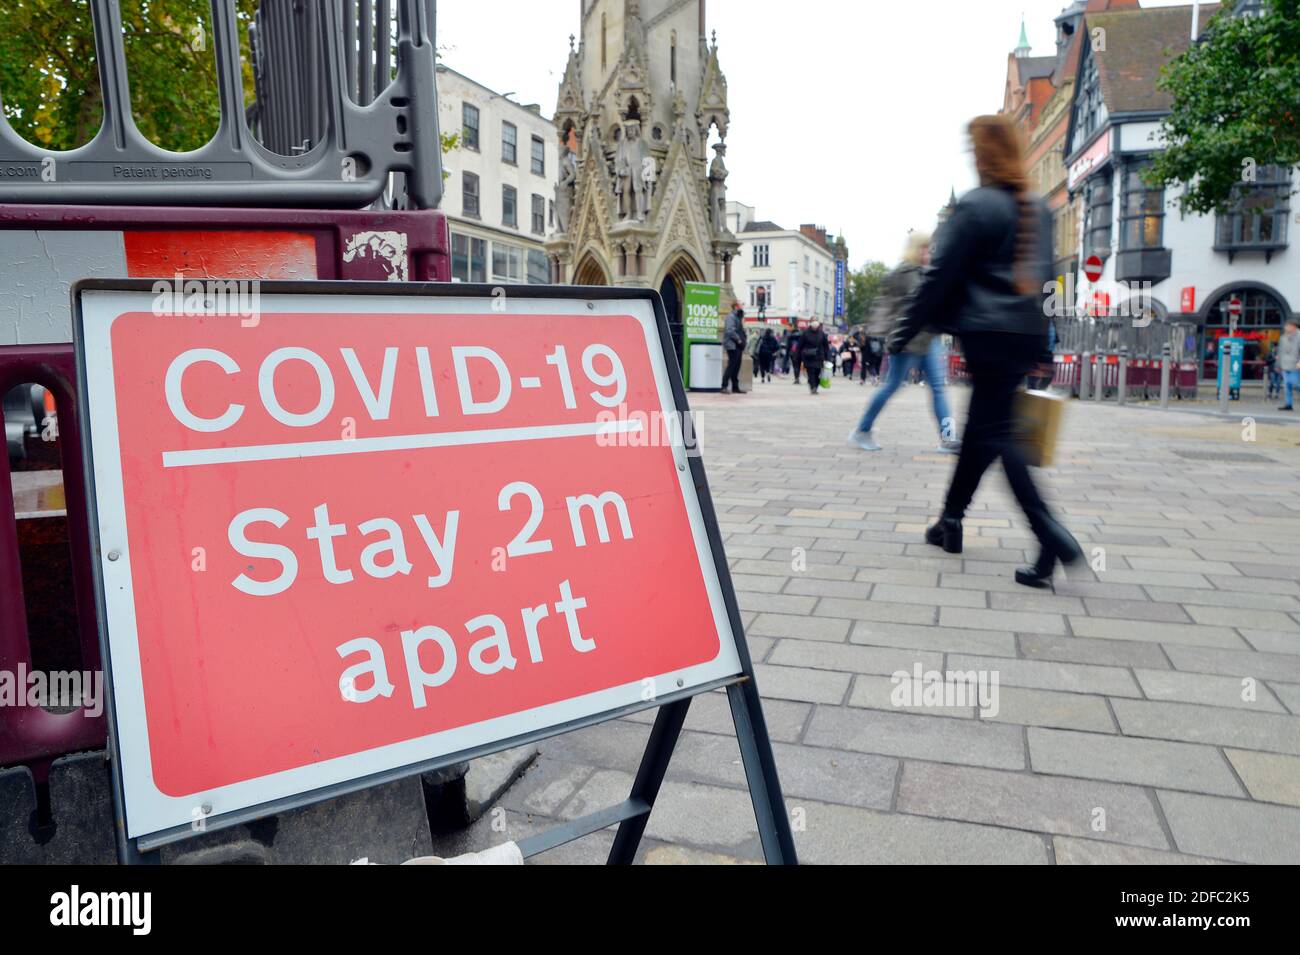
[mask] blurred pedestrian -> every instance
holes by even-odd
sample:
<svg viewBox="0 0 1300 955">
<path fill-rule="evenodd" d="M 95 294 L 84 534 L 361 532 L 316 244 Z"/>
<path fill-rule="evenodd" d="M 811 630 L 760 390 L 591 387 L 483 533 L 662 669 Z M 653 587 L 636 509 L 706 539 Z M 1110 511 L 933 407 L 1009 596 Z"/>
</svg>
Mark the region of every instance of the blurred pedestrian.
<svg viewBox="0 0 1300 955">
<path fill-rule="evenodd" d="M 973 386 L 961 451 L 939 521 L 926 530 L 926 541 L 954 554 L 962 551 L 962 520 L 986 469 L 1000 457 L 1012 490 L 1039 544 L 1040 554 L 1034 565 L 1014 571 L 1017 583 L 1040 587 L 1049 585 L 1056 563 L 1073 564 L 1083 555 L 1077 540 L 1053 517 L 1032 479 L 1016 434 L 1014 405 L 1018 387 L 1042 351 L 1047 332 L 1044 288 L 1052 278 L 1051 219 L 1043 202 L 1031 193 L 1017 129 L 1005 115 L 979 116 L 968 125 L 980 186 L 961 198 L 937 240 L 933 261 L 888 343 L 890 354 L 899 354 L 922 329 L 935 326 L 959 335 Z"/>
<path fill-rule="evenodd" d="M 810 393 L 816 395 L 818 391 L 824 363 L 827 359 L 829 343 L 820 321 L 814 319 L 800 338 L 800 356 L 808 381 Z"/>
<path fill-rule="evenodd" d="M 743 321 L 744 317 L 743 309 L 737 303 L 726 321 L 724 333 L 724 348 L 726 352 L 727 363 L 723 378 L 721 390 L 724 394 L 727 390 L 730 381 L 732 393 L 739 394 L 743 393 L 739 386 L 739 375 L 747 339 Z"/>
<path fill-rule="evenodd" d="M 1295 319 L 1289 319 L 1285 324 L 1283 333 L 1279 340 L 1275 349 L 1277 370 L 1282 374 L 1285 397 L 1285 404 L 1279 406 L 1279 410 L 1293 411 L 1293 392 L 1300 389 L 1300 330 Z"/>
<path fill-rule="evenodd" d="M 801 344 L 802 334 L 797 327 L 791 332 L 789 351 L 789 355 L 791 366 L 793 370 L 793 384 L 798 385 L 800 382 L 800 378 L 802 366 L 801 357 Z"/>
<path fill-rule="evenodd" d="M 900 354 L 890 357 L 885 385 L 874 394 L 856 428 L 849 436 L 849 443 L 866 451 L 877 451 L 882 448 L 873 436 L 874 423 L 886 404 L 914 370 L 924 378 L 931 390 L 933 409 L 939 432 L 939 452 L 956 453 L 960 446 L 955 437 L 955 426 L 945 392 L 943 345 L 939 336 L 926 329 L 916 332 Z M 924 233 L 914 232 L 908 235 L 901 264 L 888 274 L 882 283 L 881 302 L 895 329 L 903 319 L 905 306 L 921 281 L 922 270 L 930 261 L 930 237 Z"/>
<path fill-rule="evenodd" d="M 761 381 L 770 382 L 772 369 L 776 354 L 780 346 L 773 330 L 769 327 L 764 332 L 758 342 L 759 371 L 761 376 Z"/>
</svg>

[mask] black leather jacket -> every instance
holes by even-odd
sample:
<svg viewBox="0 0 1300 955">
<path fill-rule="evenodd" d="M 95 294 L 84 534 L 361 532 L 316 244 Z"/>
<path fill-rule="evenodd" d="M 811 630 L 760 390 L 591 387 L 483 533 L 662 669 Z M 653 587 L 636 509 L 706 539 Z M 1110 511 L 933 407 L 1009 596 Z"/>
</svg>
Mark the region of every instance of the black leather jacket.
<svg viewBox="0 0 1300 955">
<path fill-rule="evenodd" d="M 888 339 L 888 351 L 898 354 L 921 329 L 931 328 L 959 335 L 976 332 L 995 332 L 1046 336 L 1047 320 L 1044 304 L 1050 289 L 1043 289 L 1052 279 L 1051 218 L 1044 204 L 1035 197 L 1039 220 L 1032 271 L 1036 290 L 1033 295 L 1022 295 L 1016 290 L 1013 272 L 1019 210 L 1013 191 L 988 185 L 965 194 L 935 238 L 931 263 Z"/>
</svg>

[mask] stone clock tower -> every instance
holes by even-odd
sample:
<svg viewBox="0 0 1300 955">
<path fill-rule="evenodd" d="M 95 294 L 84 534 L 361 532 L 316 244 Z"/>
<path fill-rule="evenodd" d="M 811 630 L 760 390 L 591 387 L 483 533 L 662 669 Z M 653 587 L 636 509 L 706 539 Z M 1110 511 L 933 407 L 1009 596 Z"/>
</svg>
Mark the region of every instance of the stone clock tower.
<svg viewBox="0 0 1300 955">
<path fill-rule="evenodd" d="M 650 287 L 661 291 L 672 324 L 680 324 L 682 282 L 701 281 L 722 284 L 724 305 L 734 298 L 730 285 L 731 260 L 740 244 L 726 229 L 726 137 L 729 119 L 726 81 L 719 66 L 717 42 L 705 37 L 705 0 L 581 0 L 580 40 L 573 37 L 554 115 L 560 146 L 560 167 L 556 198 L 555 235 L 546 243 L 554 278 L 558 283 Z"/>
</svg>

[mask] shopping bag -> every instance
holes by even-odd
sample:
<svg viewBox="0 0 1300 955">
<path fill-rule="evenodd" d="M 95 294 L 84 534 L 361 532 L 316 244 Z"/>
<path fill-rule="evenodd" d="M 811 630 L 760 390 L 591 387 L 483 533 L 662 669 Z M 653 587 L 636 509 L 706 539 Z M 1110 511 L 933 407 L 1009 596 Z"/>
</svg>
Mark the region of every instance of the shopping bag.
<svg viewBox="0 0 1300 955">
<path fill-rule="evenodd" d="M 1065 406 L 1065 399 L 1048 391 L 1028 390 L 1018 393 L 1016 404 L 1016 432 L 1027 464 L 1037 467 L 1049 467 L 1053 464 Z"/>
<path fill-rule="evenodd" d="M 832 361 L 824 361 L 821 372 L 819 384 L 820 388 L 827 388 L 831 387 L 831 383 L 834 366 Z"/>
</svg>

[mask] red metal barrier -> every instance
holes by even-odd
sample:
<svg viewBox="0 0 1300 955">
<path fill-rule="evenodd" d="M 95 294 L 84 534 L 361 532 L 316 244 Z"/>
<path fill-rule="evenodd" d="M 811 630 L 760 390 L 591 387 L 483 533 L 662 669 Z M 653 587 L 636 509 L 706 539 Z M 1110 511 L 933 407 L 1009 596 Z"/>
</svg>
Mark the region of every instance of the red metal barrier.
<svg viewBox="0 0 1300 955">
<path fill-rule="evenodd" d="M 0 204 L 0 230 L 30 231 L 33 260 L 46 256 L 36 268 L 21 259 L 0 267 L 0 292 L 17 299 L 38 297 L 28 312 L 51 316 L 46 326 L 16 331 L 30 340 L 69 335 L 67 279 L 109 275 L 104 270 L 124 267 L 126 276 L 165 278 L 323 279 L 448 281 L 452 278 L 446 217 L 438 210 L 381 211 L 21 205 Z M 71 344 L 0 346 L 0 395 L 25 382 L 45 386 L 55 395 L 67 508 L 66 520 L 83 671 L 100 669 L 75 387 L 75 361 Z M 0 707 L 0 766 L 25 763 L 41 778 L 55 756 L 104 746 L 106 721 L 76 712 L 60 714 L 22 705 Z M 0 672 L 30 671 L 33 658 L 7 454 L 0 477 Z M 99 240 L 83 258 L 76 243 L 62 242 L 60 275 L 44 274 L 50 252 L 44 248 L 51 233 L 82 233 Z"/>
<path fill-rule="evenodd" d="M 1054 355 L 1054 374 L 1052 384 L 1056 387 L 1067 389 L 1072 393 L 1077 393 L 1079 381 L 1079 373 L 1081 365 L 1073 353 Z"/>
<path fill-rule="evenodd" d="M 71 344 L 0 346 L 0 395 L 21 384 L 36 383 L 50 390 L 56 403 L 64 483 L 82 670 L 98 671 L 100 665 L 92 580 L 79 424 L 75 391 L 75 360 Z M 0 766 L 21 763 L 36 763 L 35 770 L 42 772 L 48 760 L 67 753 L 103 747 L 106 729 L 103 714 L 93 717 L 83 708 L 59 715 L 27 704 L 25 685 L 16 685 L 16 705 L 0 707 Z M 32 661 L 10 469 L 7 453 L 0 464 L 0 670 L 14 675 L 31 670 Z"/>
</svg>

